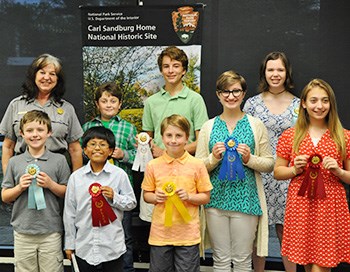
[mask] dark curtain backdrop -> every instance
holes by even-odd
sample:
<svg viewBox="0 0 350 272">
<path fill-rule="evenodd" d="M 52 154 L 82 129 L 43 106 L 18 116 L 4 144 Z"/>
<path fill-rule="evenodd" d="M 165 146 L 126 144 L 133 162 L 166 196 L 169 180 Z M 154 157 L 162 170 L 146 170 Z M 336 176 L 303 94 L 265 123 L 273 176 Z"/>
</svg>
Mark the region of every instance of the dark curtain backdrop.
<svg viewBox="0 0 350 272">
<path fill-rule="evenodd" d="M 350 9 L 350 2 L 346 0 L 248 0 L 202 0 L 206 7 L 204 11 L 201 85 L 201 89 L 211 117 L 219 113 L 220 107 L 215 96 L 215 80 L 220 73 L 228 69 L 235 69 L 247 79 L 249 89 L 248 96 L 255 95 L 258 78 L 258 72 L 261 61 L 268 52 L 275 50 L 285 51 L 292 62 L 297 95 L 310 78 L 320 77 L 329 82 L 336 91 L 340 115 L 345 127 L 350 128 L 350 116 L 346 113 L 350 105 L 348 87 L 350 55 L 350 17 L 348 13 Z M 42 53 L 46 52 L 59 56 L 63 61 L 68 87 L 66 98 L 75 105 L 80 118 L 83 123 L 82 98 L 82 77 L 80 12 L 79 5 L 123 5 L 136 6 L 138 1 L 65 1 L 49 0 L 44 2 L 36 1 L 26 1 L 37 4 L 24 4 L 17 1 L 0 1 L 0 34 L 2 38 L 0 45 L 0 88 L 2 97 L 0 101 L 1 117 L 10 100 L 19 94 L 20 87 L 23 81 L 27 65 L 31 62 L 32 58 Z M 197 1 L 153 0 L 143 0 L 144 6 L 165 4 L 174 5 L 195 4 Z"/>
</svg>

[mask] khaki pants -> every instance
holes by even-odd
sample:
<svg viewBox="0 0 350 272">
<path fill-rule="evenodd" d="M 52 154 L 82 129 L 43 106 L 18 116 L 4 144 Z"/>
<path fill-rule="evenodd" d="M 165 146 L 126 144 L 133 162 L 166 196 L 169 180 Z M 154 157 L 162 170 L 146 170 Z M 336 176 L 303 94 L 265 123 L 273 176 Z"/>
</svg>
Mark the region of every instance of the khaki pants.
<svg viewBox="0 0 350 272">
<path fill-rule="evenodd" d="M 221 210 L 212 208 L 207 208 L 206 213 L 207 227 L 213 252 L 213 259 L 214 263 L 213 268 L 214 272 L 231 272 L 231 264 L 232 262 L 234 267 L 233 272 L 251 271 L 251 259 L 254 241 L 259 217 L 238 212 Z"/>
<path fill-rule="evenodd" d="M 18 272 L 63 272 L 64 270 L 63 262 L 62 241 L 62 237 L 60 233 L 56 233 L 37 235 L 22 234 L 20 233 L 14 232 L 14 244 L 15 266 L 15 271 Z"/>
</svg>

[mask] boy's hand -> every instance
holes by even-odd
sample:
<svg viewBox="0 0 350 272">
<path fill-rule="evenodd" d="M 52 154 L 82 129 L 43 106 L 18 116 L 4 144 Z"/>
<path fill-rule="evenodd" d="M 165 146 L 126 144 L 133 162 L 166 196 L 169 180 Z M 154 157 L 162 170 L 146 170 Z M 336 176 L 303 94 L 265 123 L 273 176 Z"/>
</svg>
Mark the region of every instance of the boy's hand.
<svg viewBox="0 0 350 272">
<path fill-rule="evenodd" d="M 40 171 L 36 179 L 37 179 L 37 185 L 41 187 L 49 189 L 51 188 L 54 181 L 44 172 Z"/>
<path fill-rule="evenodd" d="M 72 254 L 76 251 L 72 250 L 66 249 L 68 250 L 65 250 L 66 255 L 69 260 L 72 260 Z"/>
<path fill-rule="evenodd" d="M 20 177 L 19 186 L 22 191 L 23 191 L 29 187 L 31 185 L 33 177 L 29 174 L 27 173 L 25 174 Z"/>
<path fill-rule="evenodd" d="M 155 142 L 151 141 L 151 149 L 153 157 L 155 158 L 159 157 L 163 154 L 164 150 L 160 148 L 160 147 L 153 143 Z"/>
<path fill-rule="evenodd" d="M 114 192 L 112 188 L 108 186 L 101 186 L 100 188 L 102 192 L 102 195 L 111 200 L 113 200 L 114 194 Z"/>
<path fill-rule="evenodd" d="M 161 190 L 156 189 L 158 190 L 155 191 L 155 199 L 156 203 L 164 203 L 167 199 L 167 195 Z"/>
<path fill-rule="evenodd" d="M 119 148 L 115 148 L 112 154 L 112 158 L 114 158 L 119 160 L 124 158 L 124 154 L 123 150 Z"/>
<path fill-rule="evenodd" d="M 184 201 L 189 200 L 189 196 L 187 192 L 183 189 L 178 189 L 177 188 L 176 193 L 182 201 Z"/>
</svg>

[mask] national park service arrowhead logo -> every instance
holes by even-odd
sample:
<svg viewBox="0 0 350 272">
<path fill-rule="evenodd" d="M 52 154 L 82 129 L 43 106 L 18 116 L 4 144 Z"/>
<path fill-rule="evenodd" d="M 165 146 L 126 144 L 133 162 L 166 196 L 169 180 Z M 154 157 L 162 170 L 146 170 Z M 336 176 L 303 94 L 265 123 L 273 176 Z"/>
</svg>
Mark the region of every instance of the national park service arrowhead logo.
<svg viewBox="0 0 350 272">
<path fill-rule="evenodd" d="M 198 25 L 199 13 L 198 11 L 193 11 L 193 7 L 188 6 L 184 6 L 179 8 L 178 7 L 177 11 L 173 11 L 172 14 L 172 20 L 174 29 L 176 33 L 182 42 L 186 44 L 190 41 Z"/>
</svg>

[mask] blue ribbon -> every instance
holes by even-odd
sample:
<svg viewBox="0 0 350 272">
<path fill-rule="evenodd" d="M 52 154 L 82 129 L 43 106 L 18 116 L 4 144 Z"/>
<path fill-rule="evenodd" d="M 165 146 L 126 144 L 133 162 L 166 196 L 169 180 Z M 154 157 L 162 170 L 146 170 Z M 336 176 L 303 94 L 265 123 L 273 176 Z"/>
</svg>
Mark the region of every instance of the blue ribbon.
<svg viewBox="0 0 350 272">
<path fill-rule="evenodd" d="M 31 184 L 28 189 L 28 209 L 34 209 L 41 210 L 46 208 L 46 204 L 44 195 L 43 188 L 37 185 L 37 181 L 36 178 L 40 171 L 40 168 L 35 164 L 31 164 L 29 165 L 28 165 L 25 171 L 30 174 L 31 174 L 33 178 Z"/>
<path fill-rule="evenodd" d="M 226 151 L 223 158 L 219 174 L 219 179 L 223 180 L 227 179 L 228 180 L 233 181 L 237 180 L 237 175 L 239 179 L 244 179 L 245 177 L 244 168 L 239 155 L 236 149 L 238 145 L 238 141 L 234 138 L 233 137 L 229 137 L 225 142 Z"/>
</svg>

